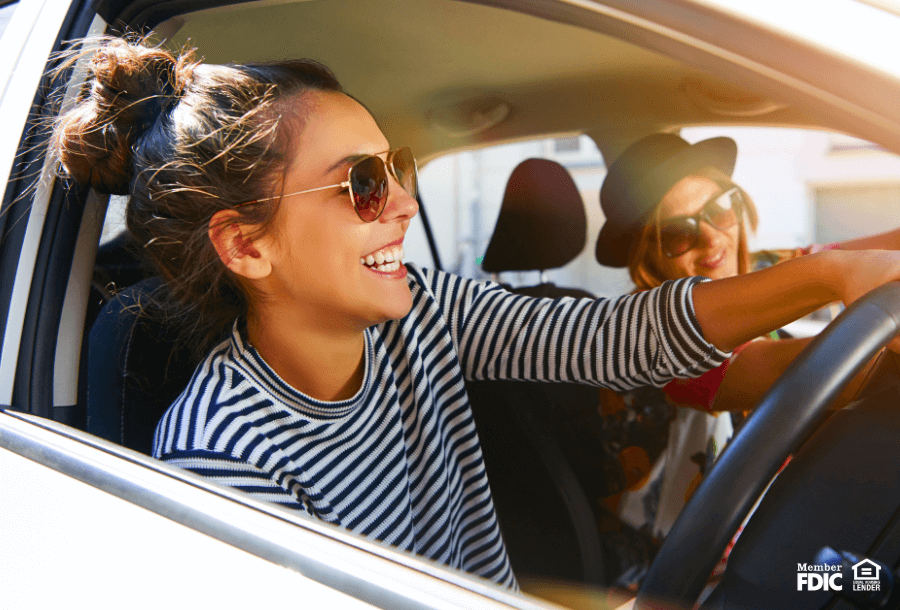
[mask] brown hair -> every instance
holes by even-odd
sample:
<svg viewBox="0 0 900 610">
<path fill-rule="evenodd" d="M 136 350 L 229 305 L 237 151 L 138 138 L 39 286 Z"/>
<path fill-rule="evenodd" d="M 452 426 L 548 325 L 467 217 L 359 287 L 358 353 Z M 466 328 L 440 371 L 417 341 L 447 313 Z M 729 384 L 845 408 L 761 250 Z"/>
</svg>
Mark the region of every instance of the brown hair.
<svg viewBox="0 0 900 610">
<path fill-rule="evenodd" d="M 89 85 L 77 105 L 58 119 L 51 137 L 52 146 L 69 176 L 104 193 L 131 195 L 125 215 L 130 235 L 166 282 L 167 296 L 154 300 L 154 311 L 180 327 L 198 358 L 227 333 L 236 317 L 246 314 L 249 303 L 247 290 L 220 260 L 208 236 L 209 222 L 217 211 L 230 209 L 238 212 L 240 222 L 264 229 L 274 216 L 278 200 L 244 206 L 240 204 L 277 195 L 308 109 L 303 96 L 313 91 L 343 91 L 332 71 L 315 61 L 302 59 L 250 65 L 205 65 L 195 60 L 191 51 L 174 54 L 140 40 L 106 37 L 99 39 L 99 49 L 72 52 L 64 67 L 89 56 Z"/>
<path fill-rule="evenodd" d="M 637 290 L 648 290 L 661 285 L 664 281 L 677 278 L 666 277 L 654 262 L 663 256 L 659 238 L 659 234 L 662 209 L 659 202 L 650 213 L 647 223 L 637 229 L 628 258 L 628 270 Z M 747 229 L 755 232 L 758 222 L 758 215 L 755 205 L 747 193 L 741 190 L 743 197 L 742 216 L 739 226 L 738 255 L 738 274 L 750 272 L 750 255 L 747 240 Z M 716 183 L 721 189 L 726 190 L 737 186 L 728 175 L 715 168 L 707 167 L 692 174 L 707 178 Z"/>
</svg>

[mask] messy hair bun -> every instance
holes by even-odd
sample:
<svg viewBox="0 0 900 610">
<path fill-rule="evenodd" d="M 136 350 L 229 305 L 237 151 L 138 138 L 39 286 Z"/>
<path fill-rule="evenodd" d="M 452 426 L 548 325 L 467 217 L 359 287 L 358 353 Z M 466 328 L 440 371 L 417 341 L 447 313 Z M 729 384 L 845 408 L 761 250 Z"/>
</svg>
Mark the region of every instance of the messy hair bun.
<svg viewBox="0 0 900 610">
<path fill-rule="evenodd" d="M 133 150 L 137 142 L 176 101 L 186 73 L 190 71 L 191 64 L 189 55 L 178 59 L 164 49 L 130 43 L 120 38 L 105 38 L 98 49 L 76 54 L 71 63 L 87 52 L 93 54 L 89 64 L 89 89 L 84 100 L 60 118 L 54 133 L 53 145 L 65 169 L 78 182 L 89 184 L 98 191 L 113 194 L 128 194 L 133 172 L 132 167 Z"/>
<path fill-rule="evenodd" d="M 248 313 L 250 297 L 244 285 L 223 265 L 208 236 L 212 216 L 222 210 L 234 210 L 234 220 L 264 231 L 277 210 L 277 197 L 312 105 L 303 102 L 309 92 L 343 92 L 340 84 L 328 68 L 313 60 L 299 59 L 247 65 L 209 65 L 194 61 L 190 52 L 176 56 L 163 49 L 149 46 L 143 41 L 109 37 L 87 41 L 94 49 L 73 54 L 64 67 L 89 59 L 89 84 L 82 99 L 56 122 L 50 141 L 69 176 L 103 193 L 131 195 L 126 210 L 126 225 L 132 240 L 166 283 L 166 296 L 157 300 L 156 312 L 180 328 L 179 334 L 199 358 L 232 327 L 235 318 Z"/>
</svg>

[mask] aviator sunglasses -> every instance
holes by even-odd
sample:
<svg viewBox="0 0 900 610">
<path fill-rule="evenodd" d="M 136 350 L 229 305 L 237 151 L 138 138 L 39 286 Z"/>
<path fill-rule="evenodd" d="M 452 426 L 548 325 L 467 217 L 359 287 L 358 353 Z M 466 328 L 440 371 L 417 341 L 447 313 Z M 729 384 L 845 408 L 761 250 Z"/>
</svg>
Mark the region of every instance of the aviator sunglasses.
<svg viewBox="0 0 900 610">
<path fill-rule="evenodd" d="M 705 203 L 701 210 L 695 214 L 669 218 L 662 221 L 659 228 L 659 243 L 664 254 L 670 258 L 676 258 L 686 253 L 697 246 L 700 240 L 700 221 L 704 220 L 711 226 L 721 231 L 727 230 L 735 225 L 740 217 L 744 198 L 742 190 L 738 187 L 733 187 L 715 196 Z"/>
<path fill-rule="evenodd" d="M 403 147 L 371 155 L 366 155 L 352 164 L 348 171 L 348 180 L 340 183 L 290 193 L 277 197 L 269 197 L 242 204 L 247 205 L 333 188 L 348 188 L 352 204 L 359 218 L 365 222 L 373 222 L 379 218 L 385 209 L 388 197 L 388 171 L 392 175 L 404 190 L 415 200 L 417 193 L 417 168 L 415 159 L 409 147 Z M 386 154 L 386 161 L 381 159 L 380 154 Z"/>
</svg>

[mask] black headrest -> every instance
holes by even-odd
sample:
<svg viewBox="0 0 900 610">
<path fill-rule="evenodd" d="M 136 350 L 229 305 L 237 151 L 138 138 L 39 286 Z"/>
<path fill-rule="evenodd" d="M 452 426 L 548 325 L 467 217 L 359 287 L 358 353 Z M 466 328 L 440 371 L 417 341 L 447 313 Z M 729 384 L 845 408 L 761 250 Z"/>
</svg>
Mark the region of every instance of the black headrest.
<svg viewBox="0 0 900 610">
<path fill-rule="evenodd" d="M 489 272 L 544 270 L 565 266 L 583 250 L 586 238 L 587 224 L 583 201 L 573 180 L 565 168 L 557 162 L 545 159 L 528 159 L 519 164 L 510 176 L 495 229 L 482 263 L 482 268 Z"/>
</svg>

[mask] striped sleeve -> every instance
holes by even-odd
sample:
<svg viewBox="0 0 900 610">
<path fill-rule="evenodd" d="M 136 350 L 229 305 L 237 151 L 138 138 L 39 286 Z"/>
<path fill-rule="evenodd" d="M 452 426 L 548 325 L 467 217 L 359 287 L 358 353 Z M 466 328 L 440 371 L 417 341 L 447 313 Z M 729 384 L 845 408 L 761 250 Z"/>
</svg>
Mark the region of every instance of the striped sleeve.
<svg viewBox="0 0 900 610">
<path fill-rule="evenodd" d="M 234 488 L 249 494 L 258 500 L 270 502 L 289 508 L 300 510 L 308 513 L 306 506 L 280 485 L 267 473 L 253 465 L 225 453 L 205 450 L 174 451 L 159 458 L 163 461 L 190 471 L 223 485 Z"/>
<path fill-rule="evenodd" d="M 646 385 L 661 386 L 674 378 L 696 377 L 724 362 L 728 356 L 704 339 L 693 310 L 692 286 L 704 278 L 688 278 L 667 282 L 657 289 L 613 299 L 536 298 L 513 294 L 494 283 L 472 281 L 441 272 L 422 271 L 450 328 L 466 379 L 495 379 L 578 382 L 608 387 L 618 391 Z"/>
</svg>

